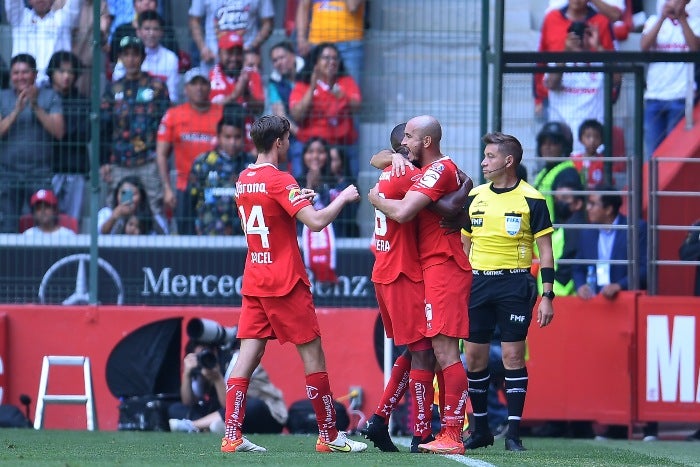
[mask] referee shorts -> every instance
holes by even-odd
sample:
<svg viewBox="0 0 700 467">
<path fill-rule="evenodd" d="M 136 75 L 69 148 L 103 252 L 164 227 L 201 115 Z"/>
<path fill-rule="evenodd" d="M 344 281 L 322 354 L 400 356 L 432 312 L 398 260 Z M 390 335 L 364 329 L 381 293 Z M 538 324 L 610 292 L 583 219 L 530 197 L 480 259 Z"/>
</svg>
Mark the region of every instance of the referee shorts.
<svg viewBox="0 0 700 467">
<path fill-rule="evenodd" d="M 517 342 L 525 340 L 532 317 L 532 311 L 537 299 L 537 288 L 535 279 L 527 269 L 512 274 L 508 269 L 496 271 L 474 271 L 469 306 L 469 342 L 485 344 L 491 341 L 496 325 L 501 329 L 501 342 Z"/>
</svg>

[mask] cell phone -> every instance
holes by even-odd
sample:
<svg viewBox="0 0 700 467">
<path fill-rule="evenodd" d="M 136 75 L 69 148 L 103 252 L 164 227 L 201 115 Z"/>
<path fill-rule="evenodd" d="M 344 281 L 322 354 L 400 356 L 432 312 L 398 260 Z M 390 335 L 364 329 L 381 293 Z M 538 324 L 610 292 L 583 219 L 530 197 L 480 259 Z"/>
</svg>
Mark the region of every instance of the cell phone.
<svg viewBox="0 0 700 467">
<path fill-rule="evenodd" d="M 586 23 L 584 22 L 576 21 L 571 24 L 568 29 L 568 32 L 573 32 L 578 36 L 580 40 L 583 40 L 584 34 L 587 27 Z"/>
<path fill-rule="evenodd" d="M 127 204 L 129 204 L 133 202 L 133 191 L 130 189 L 123 189 L 121 193 L 121 202 Z"/>
</svg>

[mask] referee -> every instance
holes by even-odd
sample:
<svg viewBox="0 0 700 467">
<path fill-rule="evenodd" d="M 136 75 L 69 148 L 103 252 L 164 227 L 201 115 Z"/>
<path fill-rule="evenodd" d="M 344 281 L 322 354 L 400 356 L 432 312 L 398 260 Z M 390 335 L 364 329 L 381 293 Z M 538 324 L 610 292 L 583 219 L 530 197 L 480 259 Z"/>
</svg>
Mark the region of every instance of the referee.
<svg viewBox="0 0 700 467">
<path fill-rule="evenodd" d="M 530 271 L 533 254 L 533 241 L 536 241 L 540 254 L 540 267 L 544 293 L 537 314 L 537 321 L 541 327 L 549 324 L 553 317 L 553 283 L 554 275 L 551 236 L 553 229 L 544 197 L 535 189 L 517 176 L 516 171 L 522 159 L 523 150 L 519 141 L 513 136 L 496 132 L 485 135 L 482 140 L 486 144 L 481 165 L 484 176 L 489 182 L 471 190 L 465 207 L 469 218 L 462 231 L 463 246 L 474 270 L 469 306 L 469 337 L 466 344 L 467 373 L 469 384 L 469 391 L 475 418 L 475 430 L 464 443 L 466 450 L 493 445 L 494 439 L 487 422 L 487 396 L 490 380 L 488 366 L 489 344 L 496 325 L 500 326 L 509 423 L 504 449 L 511 451 L 525 451 L 519 436 L 519 428 L 525 400 L 528 378 L 525 362 L 525 342 L 537 297 L 537 285 Z"/>
</svg>

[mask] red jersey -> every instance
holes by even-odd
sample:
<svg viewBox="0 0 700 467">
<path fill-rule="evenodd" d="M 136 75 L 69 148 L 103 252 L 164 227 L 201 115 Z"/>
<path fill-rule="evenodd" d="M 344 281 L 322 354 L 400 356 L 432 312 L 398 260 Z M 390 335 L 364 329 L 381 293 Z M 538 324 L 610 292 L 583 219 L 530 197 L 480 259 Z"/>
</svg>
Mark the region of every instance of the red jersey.
<svg viewBox="0 0 700 467">
<path fill-rule="evenodd" d="M 209 98 L 212 103 L 221 103 L 225 97 L 233 93 L 238 78 L 227 76 L 222 69 L 218 62 L 210 72 L 209 76 L 211 87 Z M 265 101 L 262 80 L 259 73 L 253 69 L 247 72 L 249 77 L 247 91 L 235 101 L 246 108 L 248 100 Z M 250 129 L 255 119 L 253 115 L 248 115 L 245 117 L 246 135 L 246 144 L 245 149 L 249 152 L 255 152 L 255 147 L 250 136 Z"/>
<path fill-rule="evenodd" d="M 394 281 L 402 273 L 415 282 L 422 281 L 423 277 L 418 254 L 418 224 L 416 220 L 401 224 L 389 218 L 380 211 L 375 208 L 375 261 L 372 274 L 372 281 L 376 283 L 388 284 Z M 387 199 L 402 199 L 414 183 L 420 179 L 422 173 L 416 169 L 412 169 L 402 176 L 396 177 L 391 175 L 392 167 L 388 166 L 379 177 L 378 188 L 380 195 Z"/>
<path fill-rule="evenodd" d="M 307 200 L 293 200 L 301 191 L 294 177 L 271 164 L 252 165 L 242 171 L 236 184 L 236 203 L 246 237 L 248 248 L 241 292 L 244 295 L 262 297 L 280 297 L 288 294 L 301 279 L 308 287 L 310 284 L 298 245 L 295 215 L 303 208 L 312 204 Z"/>
<path fill-rule="evenodd" d="M 547 52 L 560 52 L 564 51 L 569 28 L 573 22 L 566 17 L 566 11 L 567 7 L 550 11 L 544 18 L 541 30 L 540 41 L 538 51 Z M 606 17 L 589 6 L 588 9 L 585 22 L 592 27 L 597 27 L 599 34 L 599 41 L 604 50 L 614 50 L 612 25 Z M 535 75 L 535 94 L 537 98 L 543 98 L 547 96 L 548 91 L 543 82 L 543 74 L 539 73 Z"/>
<path fill-rule="evenodd" d="M 350 110 L 350 100 L 361 100 L 361 94 L 358 86 L 351 76 L 340 76 L 335 83 L 343 90 L 344 94 L 343 98 L 338 98 L 331 92 L 331 88 L 320 80 L 314 89 L 311 107 L 306 118 L 300 122 L 297 137 L 301 142 L 305 142 L 312 137 L 320 137 L 326 140 L 331 145 L 343 145 L 354 144 L 357 140 L 358 135 L 353 123 L 352 114 Z M 290 108 L 299 103 L 309 88 L 309 83 L 297 82 L 292 90 L 289 101 Z"/>
<path fill-rule="evenodd" d="M 212 105 L 209 110 L 203 113 L 194 109 L 188 102 L 169 109 L 161 120 L 157 136 L 157 141 L 171 143 L 177 175 L 176 189 L 182 191 L 186 189 L 189 175 L 194 159 L 199 155 L 212 149 L 212 142 L 216 134 L 217 123 L 221 120 L 223 108 L 219 105 Z"/>
<path fill-rule="evenodd" d="M 461 241 L 461 234 L 457 232 L 447 235 L 445 231 L 439 224 L 441 217 L 425 207 L 418 213 L 419 244 L 418 248 L 422 270 L 431 266 L 445 262 L 452 257 L 459 267 L 465 270 L 472 270 L 468 260 L 464 252 Z M 422 176 L 409 190 L 425 194 L 434 202 L 443 196 L 458 189 L 461 184 L 458 174 L 458 169 L 454 162 L 447 156 L 443 157 L 422 168 Z"/>
</svg>

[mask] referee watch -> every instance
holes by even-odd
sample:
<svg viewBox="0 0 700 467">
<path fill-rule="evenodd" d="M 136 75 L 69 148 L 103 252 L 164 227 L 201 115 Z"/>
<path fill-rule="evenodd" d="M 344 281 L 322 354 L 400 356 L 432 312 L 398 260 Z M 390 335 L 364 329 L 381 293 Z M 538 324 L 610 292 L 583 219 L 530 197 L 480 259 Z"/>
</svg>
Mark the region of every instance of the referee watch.
<svg viewBox="0 0 700 467">
<path fill-rule="evenodd" d="M 556 295 L 555 295 L 554 291 L 550 290 L 551 291 L 545 291 L 542 293 L 542 297 L 547 298 L 551 301 L 553 301 Z"/>
</svg>

